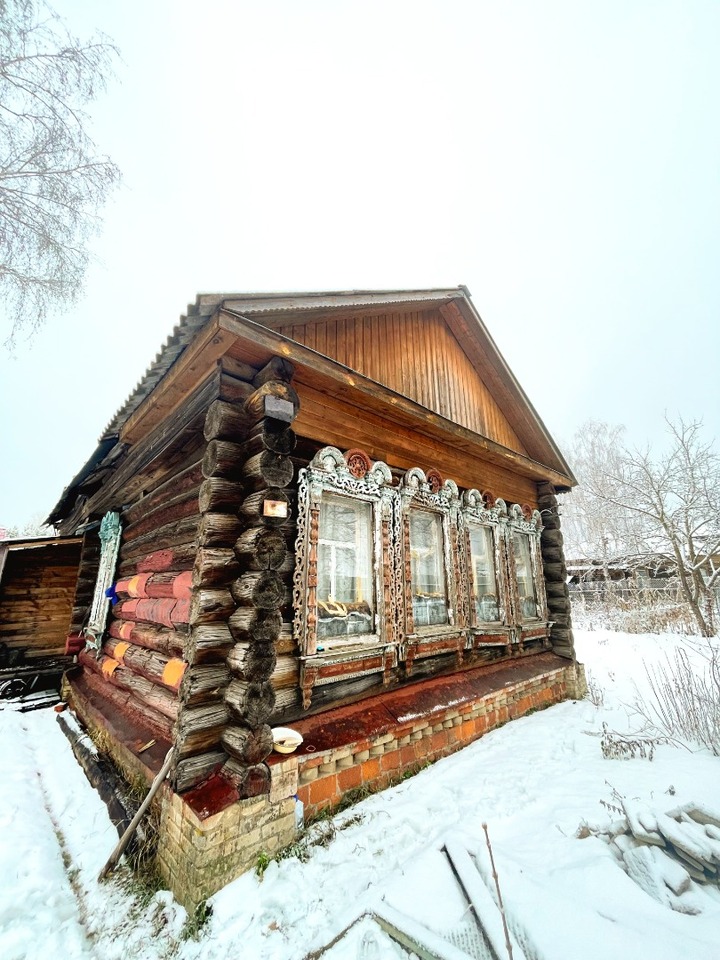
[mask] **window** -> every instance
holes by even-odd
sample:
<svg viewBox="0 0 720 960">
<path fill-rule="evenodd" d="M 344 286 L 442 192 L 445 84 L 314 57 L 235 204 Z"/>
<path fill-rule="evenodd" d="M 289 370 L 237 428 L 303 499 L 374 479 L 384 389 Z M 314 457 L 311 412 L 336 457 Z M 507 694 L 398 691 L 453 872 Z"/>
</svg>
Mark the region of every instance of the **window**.
<svg viewBox="0 0 720 960">
<path fill-rule="evenodd" d="M 471 581 L 473 612 L 476 624 L 497 622 L 501 619 L 495 563 L 493 530 L 489 527 L 476 524 L 469 524 L 469 537 L 471 560 Z"/>
<path fill-rule="evenodd" d="M 413 618 L 415 627 L 445 624 L 449 623 L 447 584 L 444 559 L 444 543 L 442 517 L 438 514 L 420 510 L 411 510 L 409 517 L 410 530 L 411 583 Z"/>
<path fill-rule="evenodd" d="M 294 632 L 303 658 L 319 658 L 308 670 L 322 669 L 317 662 L 349 663 L 360 651 L 368 651 L 395 642 L 396 627 L 390 600 L 392 580 L 391 532 L 394 497 L 391 471 L 382 461 L 372 463 L 362 451 L 354 450 L 344 456 L 336 447 L 323 447 L 308 466 L 299 472 L 296 562 L 293 580 Z M 372 669 L 366 662 L 363 671 L 384 670 L 381 650 Z M 308 679 L 308 692 L 314 682 Z"/>
<path fill-rule="evenodd" d="M 537 592 L 533 572 L 529 535 L 515 531 L 513 531 L 513 550 L 520 615 L 522 620 L 534 619 L 539 616 L 538 610 Z"/>
<path fill-rule="evenodd" d="M 318 586 L 317 590 L 318 622 L 317 636 L 321 638 L 373 633 L 375 608 L 373 580 L 373 528 L 372 503 L 326 494 L 320 503 L 318 543 Z"/>
</svg>

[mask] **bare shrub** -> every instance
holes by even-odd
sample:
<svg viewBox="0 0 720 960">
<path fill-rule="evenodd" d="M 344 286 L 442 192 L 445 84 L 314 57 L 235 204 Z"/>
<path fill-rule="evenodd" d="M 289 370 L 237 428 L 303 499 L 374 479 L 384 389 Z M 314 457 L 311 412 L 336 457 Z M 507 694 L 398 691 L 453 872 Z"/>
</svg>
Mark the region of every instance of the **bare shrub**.
<svg viewBox="0 0 720 960">
<path fill-rule="evenodd" d="M 604 706 L 604 689 L 593 674 L 588 670 L 586 671 L 587 689 L 586 698 L 596 707 Z"/>
<path fill-rule="evenodd" d="M 601 741 L 601 751 L 604 759 L 646 759 L 652 762 L 657 745 L 669 743 L 667 737 L 654 737 L 636 734 L 623 734 L 609 729 L 606 722 L 602 724 L 603 730 Z"/>
<path fill-rule="evenodd" d="M 650 691 L 649 696 L 643 698 L 638 694 L 634 706 L 638 714 L 651 726 L 670 738 L 679 738 L 709 749 L 716 756 L 720 756 L 720 647 L 716 640 L 686 642 L 676 649 L 672 657 L 666 655 L 664 662 L 654 665 L 644 664 Z"/>
<path fill-rule="evenodd" d="M 685 635 L 697 635 L 698 628 L 688 605 L 674 596 L 671 590 L 645 590 L 624 585 L 608 584 L 602 592 L 592 592 L 571 587 L 572 616 L 574 626 L 579 629 L 590 630 L 611 630 L 634 634 L 647 633 L 671 633 Z"/>
</svg>

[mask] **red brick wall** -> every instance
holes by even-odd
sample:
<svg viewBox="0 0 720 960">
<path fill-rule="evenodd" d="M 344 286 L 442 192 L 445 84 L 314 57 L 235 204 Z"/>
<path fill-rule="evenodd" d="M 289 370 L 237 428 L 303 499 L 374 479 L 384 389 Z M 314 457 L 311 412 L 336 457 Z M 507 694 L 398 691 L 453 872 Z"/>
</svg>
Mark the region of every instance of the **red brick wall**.
<svg viewBox="0 0 720 960">
<path fill-rule="evenodd" d="M 427 763 L 448 755 L 477 739 L 485 733 L 510 720 L 574 696 L 574 672 L 571 678 L 567 672 L 575 669 L 571 665 L 499 690 L 480 699 L 454 708 L 444 708 L 431 716 L 398 726 L 388 733 L 317 754 L 300 757 L 298 796 L 304 803 L 306 819 L 339 802 L 345 793 L 365 786 L 372 790 L 381 789 Z"/>
</svg>

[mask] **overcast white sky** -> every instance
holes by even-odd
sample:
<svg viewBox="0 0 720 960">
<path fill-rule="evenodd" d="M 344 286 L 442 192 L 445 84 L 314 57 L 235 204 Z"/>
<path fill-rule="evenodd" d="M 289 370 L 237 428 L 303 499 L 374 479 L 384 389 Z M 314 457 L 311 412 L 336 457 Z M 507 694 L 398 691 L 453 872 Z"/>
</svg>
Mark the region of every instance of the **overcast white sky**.
<svg viewBox="0 0 720 960">
<path fill-rule="evenodd" d="M 13 358 L 0 354 L 0 527 L 49 512 L 197 292 L 427 287 L 467 284 L 484 321 L 549 430 L 562 443 L 589 417 L 626 424 L 631 442 L 658 441 L 664 412 L 704 418 L 710 437 L 720 426 L 719 348 L 720 264 L 720 4 L 713 0 L 568 2 L 283 0 L 88 2 L 56 0 L 55 6 L 79 36 L 101 29 L 122 49 L 117 79 L 94 109 L 96 141 L 122 169 L 125 183 L 108 206 L 83 301 L 72 313 L 57 317 Z"/>
</svg>

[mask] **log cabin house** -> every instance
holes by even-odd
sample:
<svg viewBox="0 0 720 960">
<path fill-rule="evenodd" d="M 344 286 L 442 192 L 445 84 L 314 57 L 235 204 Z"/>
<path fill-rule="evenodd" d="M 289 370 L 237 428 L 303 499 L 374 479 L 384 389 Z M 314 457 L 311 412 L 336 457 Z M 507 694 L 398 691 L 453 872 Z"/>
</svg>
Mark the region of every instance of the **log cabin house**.
<svg viewBox="0 0 720 960">
<path fill-rule="evenodd" d="M 49 519 L 64 534 L 82 535 L 83 545 L 68 650 L 77 652 L 78 668 L 67 680 L 65 695 L 90 731 L 102 730 L 123 768 L 151 779 L 171 749 L 172 767 L 162 798 L 158 863 L 179 900 L 191 906 L 294 837 L 296 797 L 313 814 L 356 787 L 380 787 L 418 765 L 452 752 L 503 721 L 568 697 L 583 696 L 584 676 L 575 658 L 556 492 L 572 488 L 573 474 L 494 344 L 464 287 L 414 291 L 199 296 L 99 441 L 97 450 L 65 491 Z M 292 755 L 273 752 L 273 726 L 293 726 L 305 739 Z"/>
</svg>

